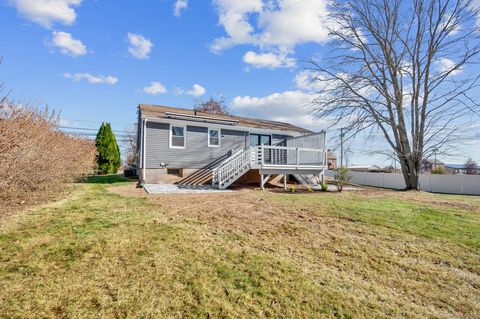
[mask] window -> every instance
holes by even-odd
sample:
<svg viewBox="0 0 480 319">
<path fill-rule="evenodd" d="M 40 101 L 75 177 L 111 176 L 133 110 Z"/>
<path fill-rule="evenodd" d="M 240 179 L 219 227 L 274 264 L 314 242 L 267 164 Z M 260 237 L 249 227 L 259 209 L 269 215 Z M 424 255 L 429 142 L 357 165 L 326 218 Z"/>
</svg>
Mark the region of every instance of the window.
<svg viewBox="0 0 480 319">
<path fill-rule="evenodd" d="M 180 169 L 178 169 L 168 168 L 167 170 L 167 174 L 172 175 L 181 176 L 181 174 Z"/>
<path fill-rule="evenodd" d="M 185 148 L 186 144 L 185 138 L 186 132 L 186 128 L 181 126 L 173 126 L 172 124 L 170 131 L 170 147 L 173 148 Z"/>
<path fill-rule="evenodd" d="M 209 129 L 208 134 L 209 134 L 208 138 L 208 146 L 211 147 L 219 147 L 220 145 L 220 131 L 215 129 Z"/>
</svg>

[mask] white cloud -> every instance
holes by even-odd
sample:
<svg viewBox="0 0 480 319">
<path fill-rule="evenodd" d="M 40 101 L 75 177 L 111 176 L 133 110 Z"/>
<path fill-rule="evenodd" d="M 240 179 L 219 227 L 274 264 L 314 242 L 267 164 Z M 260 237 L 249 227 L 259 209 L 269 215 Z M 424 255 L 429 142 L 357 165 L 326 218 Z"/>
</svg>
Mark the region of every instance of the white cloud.
<svg viewBox="0 0 480 319">
<path fill-rule="evenodd" d="M 66 55 L 75 56 L 73 57 L 81 56 L 87 54 L 87 48 L 80 40 L 74 39 L 70 33 L 63 32 L 59 31 L 54 31 L 53 36 L 49 44 L 51 46 L 56 48 L 60 50 L 60 52 Z"/>
<path fill-rule="evenodd" d="M 326 128 L 328 124 L 316 121 L 310 114 L 311 106 L 310 106 L 313 96 L 308 93 L 301 91 L 285 91 L 287 92 L 275 93 L 262 97 L 240 96 L 235 97 L 231 103 L 231 108 L 234 113 L 244 116 L 259 118 L 290 123 L 296 125 L 314 130 L 319 130 L 319 128 Z"/>
<path fill-rule="evenodd" d="M 167 92 L 167 90 L 164 85 L 163 85 L 159 82 L 151 82 L 150 86 L 143 88 L 143 92 L 153 95 L 162 94 Z"/>
<path fill-rule="evenodd" d="M 152 49 L 153 45 L 151 41 L 147 39 L 143 36 L 139 34 L 131 33 L 127 33 L 129 45 L 128 50 L 131 55 L 139 59 L 148 59 Z"/>
<path fill-rule="evenodd" d="M 102 75 L 95 76 L 88 73 L 77 73 L 73 74 L 69 73 L 64 73 L 64 78 L 69 79 L 71 79 L 77 82 L 84 80 L 91 84 L 108 84 L 113 85 L 117 83 L 118 82 L 118 78 L 108 75 L 110 76 L 100 76 Z"/>
<path fill-rule="evenodd" d="M 310 42 L 323 43 L 328 40 L 328 30 L 326 29 L 327 11 L 328 0 L 277 0 L 277 6 L 272 6 L 272 8 L 264 11 L 259 18 L 259 27 L 264 30 L 260 35 L 260 41 L 264 44 L 276 45 L 287 50 L 293 49 L 298 44 Z"/>
<path fill-rule="evenodd" d="M 206 93 L 206 89 L 200 85 L 198 84 L 194 84 L 191 90 L 187 91 L 186 94 L 189 95 L 196 97 L 199 97 L 205 94 Z"/>
<path fill-rule="evenodd" d="M 295 59 L 287 57 L 287 54 L 263 53 L 258 54 L 252 51 L 248 51 L 243 57 L 244 62 L 251 65 L 256 68 L 268 68 L 272 69 L 285 67 L 290 68 L 295 67 L 296 64 Z"/>
<path fill-rule="evenodd" d="M 305 70 L 298 73 L 295 78 L 295 84 L 297 88 L 302 90 L 309 91 L 319 91 L 325 89 L 327 85 L 327 82 L 320 80 L 324 78 L 323 77 L 313 71 L 309 70 Z"/>
<path fill-rule="evenodd" d="M 443 58 L 436 61 L 436 64 L 439 72 L 442 73 L 443 73 L 451 71 L 450 75 L 453 76 L 460 74 L 463 70 L 463 68 L 458 68 L 460 69 L 453 70 L 456 66 L 457 64 L 453 61 L 447 58 Z"/>
<path fill-rule="evenodd" d="M 188 5 L 188 0 L 176 0 L 174 6 L 174 15 L 178 17 L 180 17 L 183 10 L 187 9 Z"/>
<path fill-rule="evenodd" d="M 262 48 L 275 48 L 282 52 L 293 52 L 297 45 L 310 42 L 323 43 L 329 40 L 327 28 L 327 6 L 328 0 L 275 0 L 269 1 L 264 5 L 261 0 L 246 0 L 242 1 L 232 0 L 215 0 L 214 4 L 217 9 L 219 17 L 219 23 L 224 29 L 227 35 L 216 39 L 211 46 L 211 50 L 218 53 L 230 47 L 241 44 L 250 44 Z"/>
<path fill-rule="evenodd" d="M 17 9 L 20 14 L 26 18 L 46 28 L 51 28 L 54 22 L 58 22 L 66 25 L 70 25 L 74 23 L 76 19 L 76 13 L 73 7 L 81 4 L 82 0 L 9 0 Z"/>
<path fill-rule="evenodd" d="M 176 92 L 177 94 L 181 94 L 190 95 L 195 97 L 199 97 L 205 94 L 206 93 L 206 89 L 200 85 L 198 84 L 194 84 L 191 90 L 185 90 L 178 88 L 177 87 Z"/>
<path fill-rule="evenodd" d="M 261 0 L 244 0 L 240 1 L 236 0 L 214 0 L 214 4 L 217 9 L 219 17 L 219 23 L 225 30 L 228 36 L 215 39 L 211 47 L 212 51 L 219 52 L 230 47 L 240 44 L 250 44 L 256 42 L 255 38 L 252 34 L 254 30 L 253 26 L 249 23 L 248 14 L 261 13 L 263 5 Z"/>
</svg>

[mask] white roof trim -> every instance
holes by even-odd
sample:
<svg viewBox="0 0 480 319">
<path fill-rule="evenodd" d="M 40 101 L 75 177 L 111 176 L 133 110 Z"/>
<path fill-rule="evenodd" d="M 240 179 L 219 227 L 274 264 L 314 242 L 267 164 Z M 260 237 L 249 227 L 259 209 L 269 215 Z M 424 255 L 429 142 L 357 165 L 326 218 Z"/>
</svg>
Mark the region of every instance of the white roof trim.
<svg viewBox="0 0 480 319">
<path fill-rule="evenodd" d="M 232 125 L 238 125 L 239 121 L 235 120 L 230 120 L 224 119 L 205 116 L 193 115 L 180 113 L 172 112 L 165 112 L 165 116 L 168 118 L 179 119 L 185 119 L 187 120 L 200 122 L 209 123 L 225 124 Z"/>
</svg>

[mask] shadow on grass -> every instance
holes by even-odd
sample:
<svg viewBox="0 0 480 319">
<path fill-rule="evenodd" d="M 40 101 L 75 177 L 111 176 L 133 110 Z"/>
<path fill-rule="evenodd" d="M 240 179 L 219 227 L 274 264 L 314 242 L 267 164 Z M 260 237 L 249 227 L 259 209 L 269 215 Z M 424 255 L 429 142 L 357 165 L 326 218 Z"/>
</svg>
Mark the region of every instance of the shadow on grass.
<svg viewBox="0 0 480 319">
<path fill-rule="evenodd" d="M 131 179 L 125 178 L 122 174 L 118 174 L 112 175 L 114 174 L 110 175 L 95 175 L 87 177 L 83 182 L 84 183 L 97 184 L 113 184 L 118 183 L 133 182 L 136 181 Z"/>
</svg>

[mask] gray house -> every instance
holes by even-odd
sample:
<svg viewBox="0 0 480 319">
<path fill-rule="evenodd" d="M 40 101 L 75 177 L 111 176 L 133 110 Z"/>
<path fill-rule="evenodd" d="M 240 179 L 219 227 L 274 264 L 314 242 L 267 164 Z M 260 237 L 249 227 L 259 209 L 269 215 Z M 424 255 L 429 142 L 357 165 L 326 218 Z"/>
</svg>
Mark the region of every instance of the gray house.
<svg viewBox="0 0 480 319">
<path fill-rule="evenodd" d="M 246 181 L 259 181 L 262 188 L 271 177 L 284 177 L 285 184 L 288 175 L 292 175 L 302 183 L 311 184 L 322 181 L 324 171 L 327 167 L 327 156 L 324 131 L 318 133 L 287 123 L 235 116 L 211 114 L 185 109 L 162 106 L 140 104 L 138 108 L 137 161 L 138 174 L 142 184 L 171 183 L 188 186 L 208 184 L 223 190 L 235 182 Z"/>
</svg>

